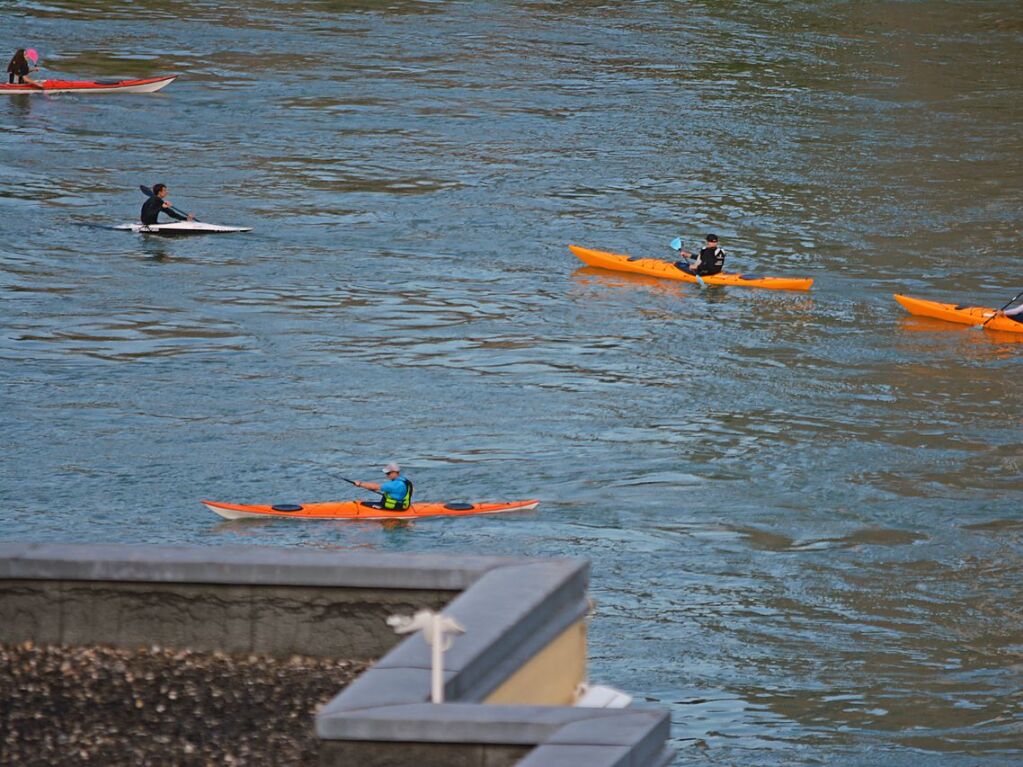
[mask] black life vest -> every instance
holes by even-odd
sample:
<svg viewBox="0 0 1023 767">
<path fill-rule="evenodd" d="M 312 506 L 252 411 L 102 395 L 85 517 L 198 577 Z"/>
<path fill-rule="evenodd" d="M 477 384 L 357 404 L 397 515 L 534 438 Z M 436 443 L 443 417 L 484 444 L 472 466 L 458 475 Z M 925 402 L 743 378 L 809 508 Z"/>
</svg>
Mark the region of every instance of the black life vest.
<svg viewBox="0 0 1023 767">
<path fill-rule="evenodd" d="M 717 274 L 722 271 L 726 255 L 724 251 L 716 246 L 702 248 L 699 255 L 700 261 L 696 273 L 702 276 Z"/>
</svg>

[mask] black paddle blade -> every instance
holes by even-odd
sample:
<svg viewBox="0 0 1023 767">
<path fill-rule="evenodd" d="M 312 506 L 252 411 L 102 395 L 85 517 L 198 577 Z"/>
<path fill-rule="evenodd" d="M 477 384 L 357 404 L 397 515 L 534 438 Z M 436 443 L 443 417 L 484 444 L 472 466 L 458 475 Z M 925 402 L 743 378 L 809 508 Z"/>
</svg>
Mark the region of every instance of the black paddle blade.
<svg viewBox="0 0 1023 767">
<path fill-rule="evenodd" d="M 139 188 L 142 193 L 148 197 L 154 196 L 153 190 L 147 186 L 143 185 L 140 185 Z"/>
</svg>

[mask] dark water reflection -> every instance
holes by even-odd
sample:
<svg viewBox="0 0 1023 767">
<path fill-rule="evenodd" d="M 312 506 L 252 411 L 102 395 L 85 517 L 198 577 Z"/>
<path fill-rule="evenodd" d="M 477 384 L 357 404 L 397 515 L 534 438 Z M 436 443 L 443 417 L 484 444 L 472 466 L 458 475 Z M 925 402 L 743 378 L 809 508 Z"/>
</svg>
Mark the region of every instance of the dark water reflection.
<svg viewBox="0 0 1023 767">
<path fill-rule="evenodd" d="M 1018 337 L 901 316 L 892 291 L 995 306 L 1019 290 L 1023 15 L 1017 2 L 718 3 L 195 2 L 184 13 L 160 3 L 46 1 L 8 9 L 0 49 L 32 41 L 53 74 L 104 77 L 183 73 L 172 87 L 147 97 L 12 97 L 0 103 L 0 345 L 2 537 L 20 540 L 124 541 L 587 556 L 593 563 L 592 675 L 672 708 L 681 764 L 1004 765 L 1022 760 L 1023 537 Z M 543 497 L 537 514 L 401 526 L 217 522 L 196 499 L 297 501 L 349 495 L 335 473 L 367 475 L 392 457 L 408 465 L 424 498 Z M 812 295 L 708 290 L 578 267 L 567 241 L 665 257 L 673 235 L 693 242 L 708 230 L 721 234 L 736 270 L 815 277 Z M 145 239 L 103 228 L 137 216 L 138 184 L 169 183 L 173 202 L 205 219 L 257 227 L 236 238 Z"/>
</svg>

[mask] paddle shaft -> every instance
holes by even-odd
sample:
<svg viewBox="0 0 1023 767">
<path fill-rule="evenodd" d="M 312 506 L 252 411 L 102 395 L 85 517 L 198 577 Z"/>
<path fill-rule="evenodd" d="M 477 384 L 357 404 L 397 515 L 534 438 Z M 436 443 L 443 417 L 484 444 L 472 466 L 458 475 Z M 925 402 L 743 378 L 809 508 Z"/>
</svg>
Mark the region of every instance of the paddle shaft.
<svg viewBox="0 0 1023 767">
<path fill-rule="evenodd" d="M 681 238 L 677 238 L 669 244 L 672 249 L 679 251 L 681 256 Z M 707 286 L 704 280 L 693 271 L 688 273 L 695 277 L 698 283 L 701 288 L 706 288 Z"/>
<path fill-rule="evenodd" d="M 338 475 L 341 479 L 353 485 L 354 486 L 358 486 L 355 481 L 349 479 L 345 477 Z M 383 497 L 386 495 L 378 491 L 371 491 L 369 492 L 373 492 Z M 362 489 L 368 490 L 368 488 L 359 488 Z"/>
<path fill-rule="evenodd" d="M 1023 290 L 1019 293 L 1015 295 L 1010 301 L 1005 304 L 990 317 L 981 325 L 981 328 L 985 327 L 988 323 L 998 315 L 998 313 L 1003 311 L 1023 295 Z"/>
<path fill-rule="evenodd" d="M 155 196 L 152 189 L 144 185 L 140 185 L 139 188 L 142 193 L 149 197 Z M 185 217 L 187 219 L 188 214 L 180 210 L 173 206 L 168 206 L 168 209 L 175 212 L 180 215 Z M 193 220 L 198 221 L 198 220 L 193 218 Z"/>
</svg>

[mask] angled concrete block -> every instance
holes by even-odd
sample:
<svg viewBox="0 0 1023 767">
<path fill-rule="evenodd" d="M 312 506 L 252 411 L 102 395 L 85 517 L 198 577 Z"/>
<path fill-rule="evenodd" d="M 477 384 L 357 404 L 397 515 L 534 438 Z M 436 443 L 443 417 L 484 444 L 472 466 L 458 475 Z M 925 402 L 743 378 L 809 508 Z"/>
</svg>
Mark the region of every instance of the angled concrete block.
<svg viewBox="0 0 1023 767">
<path fill-rule="evenodd" d="M 338 731 L 327 723 L 334 721 L 347 722 L 346 714 L 363 709 L 374 709 L 408 703 L 428 703 L 430 695 L 431 671 L 424 669 L 379 669 L 373 667 L 351 683 L 345 690 L 322 707 L 318 713 L 316 721 L 317 734 L 321 737 L 335 737 Z M 449 678 L 454 672 L 447 672 Z"/>
<path fill-rule="evenodd" d="M 533 750 L 517 763 L 515 767 L 635 767 L 652 767 L 648 762 L 632 762 L 630 749 L 625 746 L 561 745 L 544 744 Z"/>
<path fill-rule="evenodd" d="M 327 739 L 379 740 L 408 740 L 426 742 L 472 742 L 496 744 L 536 744 L 545 742 L 560 729 L 571 723 L 618 716 L 622 710 L 583 709 L 557 706 L 489 705 L 456 702 L 439 704 L 425 703 L 392 704 L 374 708 L 351 709 L 346 706 L 348 696 L 343 692 L 321 710 L 317 718 L 317 736 Z"/>
<path fill-rule="evenodd" d="M 611 747 L 626 747 L 636 764 L 653 764 L 664 748 L 664 744 L 670 736 L 670 718 L 668 712 L 661 709 L 626 708 L 614 710 L 618 715 L 590 718 L 567 724 L 544 741 L 544 745 L 577 745 Z"/>
</svg>

